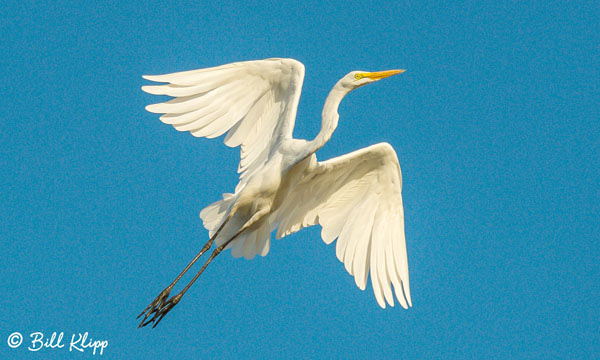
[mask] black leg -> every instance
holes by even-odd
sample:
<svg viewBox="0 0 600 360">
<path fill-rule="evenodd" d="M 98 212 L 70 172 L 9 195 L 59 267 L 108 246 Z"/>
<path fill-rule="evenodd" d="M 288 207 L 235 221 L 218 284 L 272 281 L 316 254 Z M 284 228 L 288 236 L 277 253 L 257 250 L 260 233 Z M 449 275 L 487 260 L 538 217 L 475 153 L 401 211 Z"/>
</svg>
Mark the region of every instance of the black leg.
<svg viewBox="0 0 600 360">
<path fill-rule="evenodd" d="M 143 312 L 139 314 L 137 318 L 144 316 L 138 327 L 143 327 L 148 323 L 144 323 L 150 315 L 165 307 L 172 299 L 167 302 L 167 300 L 174 286 L 183 276 L 198 260 L 208 249 L 210 249 L 214 241 L 230 218 L 227 218 L 215 233 L 205 244 L 201 250 L 196 256 L 177 277 L 167 288 L 165 288 Z M 155 315 L 152 319 L 153 319 L 157 316 Z M 189 288 L 189 284 L 186 288 Z"/>
<path fill-rule="evenodd" d="M 166 298 L 162 298 L 160 302 L 149 312 L 146 315 L 138 327 L 143 327 L 153 322 L 154 322 L 153 328 L 157 326 L 164 316 L 176 305 L 177 305 L 183 296 L 203 272 L 216 256 L 220 254 L 222 250 L 238 236 L 243 230 L 241 230 L 222 245 L 216 248 L 206 262 L 194 277 L 181 292 L 165 302 Z M 153 317 L 146 321 L 146 319 L 153 313 L 155 313 Z"/>
</svg>

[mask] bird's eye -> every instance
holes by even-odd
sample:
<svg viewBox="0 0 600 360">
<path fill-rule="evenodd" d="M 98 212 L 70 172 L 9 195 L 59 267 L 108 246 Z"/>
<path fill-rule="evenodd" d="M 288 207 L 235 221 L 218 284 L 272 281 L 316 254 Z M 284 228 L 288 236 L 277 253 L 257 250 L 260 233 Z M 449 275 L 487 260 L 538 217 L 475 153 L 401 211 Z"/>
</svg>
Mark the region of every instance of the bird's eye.
<svg viewBox="0 0 600 360">
<path fill-rule="evenodd" d="M 354 75 L 354 78 L 357 80 L 361 79 L 363 77 L 362 74 L 358 73 Z"/>
</svg>

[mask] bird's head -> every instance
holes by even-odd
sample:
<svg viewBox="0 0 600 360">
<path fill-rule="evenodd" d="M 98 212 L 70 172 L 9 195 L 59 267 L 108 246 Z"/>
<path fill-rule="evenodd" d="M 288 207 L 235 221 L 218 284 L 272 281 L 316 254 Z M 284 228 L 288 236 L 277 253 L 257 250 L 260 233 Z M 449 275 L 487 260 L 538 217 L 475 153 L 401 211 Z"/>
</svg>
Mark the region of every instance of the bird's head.
<svg viewBox="0 0 600 360">
<path fill-rule="evenodd" d="M 385 71 L 375 72 L 357 71 L 353 71 L 344 76 L 338 83 L 341 86 L 349 91 L 353 90 L 364 85 L 381 80 L 381 79 L 405 72 L 405 70 L 389 70 Z"/>
</svg>

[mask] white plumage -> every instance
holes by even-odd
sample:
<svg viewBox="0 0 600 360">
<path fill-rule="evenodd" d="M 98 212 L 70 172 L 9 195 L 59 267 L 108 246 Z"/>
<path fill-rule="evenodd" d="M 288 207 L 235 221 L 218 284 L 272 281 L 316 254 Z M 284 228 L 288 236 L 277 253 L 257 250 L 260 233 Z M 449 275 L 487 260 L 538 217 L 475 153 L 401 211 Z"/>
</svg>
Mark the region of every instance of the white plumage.
<svg viewBox="0 0 600 360">
<path fill-rule="evenodd" d="M 273 59 L 269 60 L 240 62 L 211 68 L 156 76 L 144 76 L 145 79 L 158 82 L 169 82 L 169 85 L 145 86 L 141 89 L 151 94 L 177 97 L 167 102 L 146 106 L 147 110 L 154 113 L 165 113 L 160 118 L 164 123 L 172 125 L 179 131 L 189 131 L 193 136 L 212 138 L 228 133 L 225 139 L 225 144 L 231 147 L 241 146 L 241 159 L 238 171 L 243 179 L 245 172 L 265 163 L 268 153 L 284 138 L 291 138 L 304 75 L 304 65 L 292 59 Z"/>
<path fill-rule="evenodd" d="M 149 80 L 169 84 L 144 86 L 143 90 L 151 94 L 173 96 L 173 100 L 147 106 L 147 111 L 164 114 L 159 119 L 180 131 L 187 131 L 198 137 L 212 138 L 227 134 L 223 142 L 230 147 L 241 146 L 240 180 L 233 193 L 224 194 L 223 199 L 206 207 L 200 214 L 211 238 L 205 247 L 184 272 L 215 242 L 217 246 L 211 257 L 192 281 L 179 295 L 165 301 L 180 276 L 146 309 L 146 319 L 152 312 L 157 314 L 142 326 L 155 320 L 155 325 L 174 306 L 212 259 L 224 248 L 230 248 L 233 256 L 251 259 L 257 254 L 265 257 L 270 247 L 270 233 L 276 229 L 276 237 L 280 238 L 308 226 L 319 224 L 322 228 L 321 236 L 328 245 L 337 239 L 336 254 L 360 289 L 365 289 L 369 273 L 377 303 L 385 309 L 386 303 L 394 305 L 393 287 L 397 300 L 405 308 L 411 305 L 401 189 L 402 177 L 394 149 L 387 143 L 378 144 L 323 162 L 317 162 L 315 152 L 329 140 L 338 123 L 337 109 L 344 96 L 353 89 L 404 71 L 396 70 L 377 72 L 353 71 L 342 78 L 331 91 L 324 105 L 321 130 L 315 139 L 310 141 L 291 138 L 304 76 L 304 66 L 294 59 L 268 59 L 234 63 L 217 67 L 155 76 L 143 76 Z"/>
</svg>

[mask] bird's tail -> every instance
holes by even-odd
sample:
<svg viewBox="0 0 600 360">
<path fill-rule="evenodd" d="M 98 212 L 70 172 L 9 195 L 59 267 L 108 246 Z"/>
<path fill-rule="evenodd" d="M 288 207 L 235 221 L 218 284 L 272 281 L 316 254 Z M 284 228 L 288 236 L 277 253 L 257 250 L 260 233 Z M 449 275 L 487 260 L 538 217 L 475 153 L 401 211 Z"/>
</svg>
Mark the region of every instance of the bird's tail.
<svg viewBox="0 0 600 360">
<path fill-rule="evenodd" d="M 203 209 L 200 213 L 200 218 L 202 219 L 204 227 L 209 231 L 209 237 L 212 237 L 214 234 L 221 226 L 226 219 L 235 201 L 235 197 L 234 194 L 228 193 L 223 194 L 223 199 L 216 202 L 210 205 Z"/>
<path fill-rule="evenodd" d="M 241 234 L 225 248 L 231 250 L 233 257 L 244 257 L 247 259 L 253 259 L 257 254 L 264 256 L 269 252 L 270 246 L 270 234 L 272 230 L 269 221 L 265 221 L 260 227 L 249 229 Z M 212 204 L 203 209 L 200 213 L 200 217 L 203 221 L 203 225 L 209 232 L 211 238 L 215 233 L 227 219 L 234 204 L 237 198 L 234 194 L 224 193 L 223 199 Z M 229 219 L 227 224 L 219 234 L 215 242 L 217 246 L 221 245 L 234 235 L 236 232 L 247 220 L 239 217 L 240 214 L 233 214 Z"/>
</svg>

